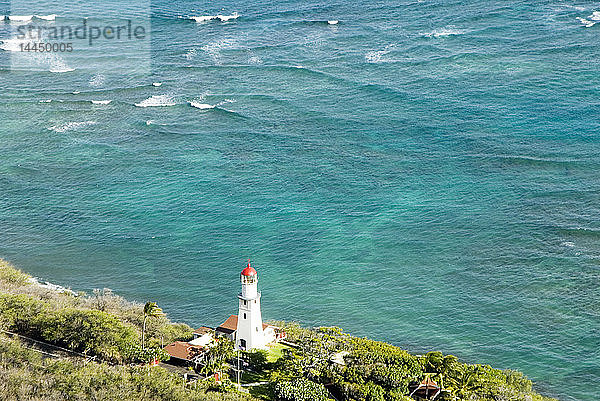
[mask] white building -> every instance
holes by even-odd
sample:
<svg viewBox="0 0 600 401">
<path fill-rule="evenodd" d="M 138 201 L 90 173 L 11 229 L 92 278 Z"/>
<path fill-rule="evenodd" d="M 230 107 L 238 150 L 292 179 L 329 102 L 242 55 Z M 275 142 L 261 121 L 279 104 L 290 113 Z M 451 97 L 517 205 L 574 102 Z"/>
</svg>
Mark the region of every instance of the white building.
<svg viewBox="0 0 600 401">
<path fill-rule="evenodd" d="M 194 331 L 192 340 L 188 342 L 177 341 L 165 347 L 165 351 L 171 355 L 173 362 L 184 364 L 193 364 L 197 366 L 202 363 L 204 356 L 220 337 L 224 337 L 234 342 L 236 349 L 248 351 L 255 349 L 265 349 L 269 344 L 280 341 L 286 338 L 286 334 L 281 328 L 262 323 L 260 300 L 261 295 L 258 291 L 257 284 L 258 278 L 256 270 L 249 263 L 243 270 L 240 275 L 242 290 L 238 295 L 239 307 L 238 315 L 231 315 L 220 325 L 215 329 L 203 326 Z"/>
<path fill-rule="evenodd" d="M 239 303 L 239 309 L 237 322 L 236 339 L 235 343 L 236 349 L 247 350 L 258 348 L 264 348 L 266 344 L 263 327 L 261 312 L 260 299 L 261 295 L 257 288 L 258 277 L 255 269 L 251 267 L 249 261 L 248 266 L 241 272 L 240 277 L 242 288 L 242 292 L 238 295 Z"/>
<path fill-rule="evenodd" d="M 242 286 L 242 290 L 238 295 L 238 315 L 232 315 L 216 328 L 215 333 L 215 337 L 225 337 L 234 342 L 236 349 L 248 351 L 254 349 L 264 349 L 271 343 L 280 341 L 286 337 L 285 332 L 279 328 L 274 326 L 262 323 L 262 319 L 260 301 L 261 295 L 258 291 L 257 284 L 258 278 L 256 270 L 248 263 L 247 267 L 241 272 L 240 278 Z"/>
</svg>

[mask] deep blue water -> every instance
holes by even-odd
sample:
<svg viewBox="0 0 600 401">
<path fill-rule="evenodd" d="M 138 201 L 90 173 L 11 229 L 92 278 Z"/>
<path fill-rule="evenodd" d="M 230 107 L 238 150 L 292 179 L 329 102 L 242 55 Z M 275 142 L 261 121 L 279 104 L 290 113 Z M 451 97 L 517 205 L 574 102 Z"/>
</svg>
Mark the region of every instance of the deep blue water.
<svg viewBox="0 0 600 401">
<path fill-rule="evenodd" d="M 36 276 L 80 290 L 107 287 L 132 300 L 156 300 L 172 318 L 194 325 L 217 325 L 237 309 L 238 275 L 248 257 L 259 270 L 264 318 L 296 320 L 308 325 L 336 324 L 353 334 L 388 341 L 418 353 L 438 349 L 467 361 L 521 370 L 534 380 L 539 391 L 566 400 L 597 400 L 600 383 L 600 117 L 599 25 L 593 26 L 600 3 L 521 1 L 380 1 L 363 3 L 298 1 L 170 2 L 162 0 L 125 9 L 106 0 L 99 5 L 99 15 L 119 17 L 130 14 L 151 24 L 147 50 L 129 42 L 120 53 L 104 44 L 69 55 L 29 55 L 39 71 L 15 67 L 17 51 L 0 51 L 0 255 Z M 37 24 L 63 24 L 91 14 L 83 1 L 57 6 L 12 1 L 0 14 L 59 14 L 55 21 Z M 236 14 L 237 19 L 196 22 L 187 17 Z M 0 21 L 0 34 L 6 34 L 16 24 Z M 171 106 L 135 107 L 157 102 Z M 90 100 L 111 100 L 110 104 L 92 104 Z"/>
</svg>

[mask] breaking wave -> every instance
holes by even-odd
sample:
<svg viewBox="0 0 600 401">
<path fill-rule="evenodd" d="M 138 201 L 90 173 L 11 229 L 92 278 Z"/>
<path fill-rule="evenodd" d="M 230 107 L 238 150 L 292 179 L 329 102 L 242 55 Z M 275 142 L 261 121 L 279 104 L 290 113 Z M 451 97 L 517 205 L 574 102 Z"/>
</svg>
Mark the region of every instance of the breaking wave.
<svg viewBox="0 0 600 401">
<path fill-rule="evenodd" d="M 95 105 L 107 105 L 111 103 L 113 101 L 111 100 L 91 100 L 91 103 Z"/>
<path fill-rule="evenodd" d="M 58 65 L 52 66 L 49 70 L 50 72 L 55 73 L 62 73 L 75 71 L 75 69 L 67 66 L 63 63 L 59 63 Z"/>
<path fill-rule="evenodd" d="M 212 105 L 195 101 L 190 101 L 189 104 L 193 107 L 204 110 L 208 109 L 212 109 L 218 106 L 214 105 Z"/>
<path fill-rule="evenodd" d="M 599 22 L 600 22 L 600 11 L 593 11 L 591 15 L 590 15 L 585 18 L 580 17 L 576 17 L 576 18 L 581 24 L 587 28 L 593 27 L 595 25 Z"/>
<path fill-rule="evenodd" d="M 587 28 L 593 27 L 596 23 L 596 22 L 588 20 L 584 18 L 578 17 L 576 17 L 577 20 L 581 22 L 581 24 L 585 26 Z"/>
<path fill-rule="evenodd" d="M 465 33 L 465 31 L 463 30 L 452 28 L 444 28 L 440 29 L 437 29 L 431 32 L 421 34 L 423 35 L 421 36 L 432 38 L 446 37 L 450 36 L 461 35 Z"/>
<path fill-rule="evenodd" d="M 20 52 L 21 50 L 20 46 L 21 44 L 25 44 L 29 41 L 25 39 L 20 39 L 14 38 L 12 39 L 5 39 L 1 41 L 0 45 L 0 49 L 7 51 L 14 52 Z"/>
<path fill-rule="evenodd" d="M 185 17 L 191 20 L 193 20 L 197 22 L 205 22 L 213 20 L 219 20 L 222 22 L 226 22 L 231 20 L 235 20 L 241 16 L 237 12 L 230 15 L 220 15 L 222 14 L 214 15 L 197 16 L 193 16 Z"/>
<path fill-rule="evenodd" d="M 97 123 L 94 121 L 84 121 L 82 122 L 71 122 L 63 124 L 50 127 L 49 130 L 51 130 L 58 133 L 62 133 L 73 130 L 92 125 L 94 125 Z"/>
<path fill-rule="evenodd" d="M 35 18 L 47 21 L 53 21 L 56 19 L 57 15 L 55 14 L 51 14 L 47 15 L 35 15 Z"/>
<path fill-rule="evenodd" d="M 203 110 L 206 110 L 218 108 L 223 105 L 229 103 L 234 103 L 235 101 L 230 99 L 226 99 L 213 105 L 196 100 L 192 101 L 189 102 L 190 106 Z M 225 110 L 228 111 L 230 110 Z"/>
<path fill-rule="evenodd" d="M 28 22 L 32 20 L 33 19 L 33 15 L 9 15 L 11 16 L 7 16 L 7 18 L 9 21 L 16 22 Z"/>
<path fill-rule="evenodd" d="M 591 15 L 586 18 L 590 18 L 588 19 L 595 21 L 600 21 L 600 11 L 594 11 Z"/>
<path fill-rule="evenodd" d="M 137 104 L 136 102 L 135 106 L 140 107 L 159 107 L 174 106 L 176 103 L 172 97 L 168 95 L 154 95 Z"/>
</svg>

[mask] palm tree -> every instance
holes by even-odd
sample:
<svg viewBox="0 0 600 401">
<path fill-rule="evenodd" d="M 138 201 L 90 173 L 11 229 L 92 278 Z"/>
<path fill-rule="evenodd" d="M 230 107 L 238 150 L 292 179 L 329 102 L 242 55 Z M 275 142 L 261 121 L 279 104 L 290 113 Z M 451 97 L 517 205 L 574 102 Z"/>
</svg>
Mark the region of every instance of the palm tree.
<svg viewBox="0 0 600 401">
<path fill-rule="evenodd" d="M 460 399 L 468 399 L 472 394 L 476 392 L 482 388 L 482 386 L 478 379 L 478 376 L 480 372 L 480 368 L 477 366 L 472 367 L 468 366 L 461 372 L 455 377 L 451 379 L 452 385 L 451 390 L 454 395 Z"/>
<path fill-rule="evenodd" d="M 164 314 L 161 308 L 158 307 L 156 302 L 147 302 L 144 307 L 143 311 L 144 315 L 142 334 L 142 349 L 145 349 L 145 338 L 146 322 L 149 317 L 156 317 L 163 316 Z"/>
</svg>

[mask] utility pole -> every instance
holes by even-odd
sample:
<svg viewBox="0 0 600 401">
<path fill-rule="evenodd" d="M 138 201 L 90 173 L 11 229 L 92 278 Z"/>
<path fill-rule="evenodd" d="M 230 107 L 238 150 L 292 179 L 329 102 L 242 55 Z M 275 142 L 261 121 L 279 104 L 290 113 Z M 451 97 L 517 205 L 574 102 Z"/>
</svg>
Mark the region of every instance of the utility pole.
<svg viewBox="0 0 600 401">
<path fill-rule="evenodd" d="M 238 348 L 237 353 L 237 377 L 238 391 L 241 391 L 240 378 L 240 351 Z"/>
</svg>

